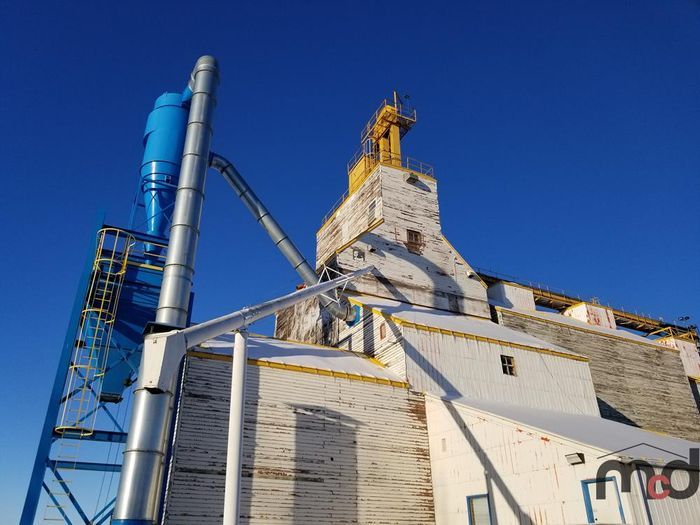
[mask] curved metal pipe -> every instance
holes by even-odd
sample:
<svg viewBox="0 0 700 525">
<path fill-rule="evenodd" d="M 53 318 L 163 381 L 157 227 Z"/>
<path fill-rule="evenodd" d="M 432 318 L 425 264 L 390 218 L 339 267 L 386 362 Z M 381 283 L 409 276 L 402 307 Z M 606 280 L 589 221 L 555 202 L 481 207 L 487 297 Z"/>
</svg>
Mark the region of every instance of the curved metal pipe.
<svg viewBox="0 0 700 525">
<path fill-rule="evenodd" d="M 232 163 L 219 154 L 212 152 L 210 158 L 210 166 L 220 172 L 232 187 L 256 220 L 268 234 L 273 242 L 303 280 L 308 287 L 319 282 L 319 277 L 279 224 L 244 179 Z M 338 300 L 333 300 L 323 295 L 319 296 L 320 304 L 333 315 L 341 320 L 348 321 L 354 320 L 355 314 L 351 304 L 343 297 L 338 297 L 337 292 L 333 292 Z"/>
</svg>

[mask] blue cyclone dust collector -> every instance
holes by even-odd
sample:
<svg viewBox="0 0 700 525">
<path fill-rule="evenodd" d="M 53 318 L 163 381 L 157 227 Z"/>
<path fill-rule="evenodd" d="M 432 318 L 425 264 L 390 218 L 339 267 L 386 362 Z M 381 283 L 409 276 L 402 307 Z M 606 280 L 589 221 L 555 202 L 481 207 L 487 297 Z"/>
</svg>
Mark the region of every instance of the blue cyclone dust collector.
<svg viewBox="0 0 700 525">
<path fill-rule="evenodd" d="M 180 170 L 192 91 L 188 87 L 181 93 L 165 93 L 157 98 L 146 124 L 139 190 L 133 206 L 130 228 L 118 228 L 99 222 L 96 235 L 90 240 L 90 252 L 80 281 L 54 381 L 19 525 L 30 525 L 36 522 L 53 522 L 99 524 L 109 520 L 114 506 L 115 477 L 121 468 L 121 444 L 126 443 L 130 395 L 129 389 L 136 377 L 140 360 L 144 326 L 154 320 L 160 291 L 170 226 Z"/>
<path fill-rule="evenodd" d="M 209 55 L 198 59 L 184 93 L 166 93 L 158 98 L 146 124 L 139 188 L 128 230 L 100 224 L 91 243 L 90 255 L 80 282 L 54 382 L 21 519 L 20 525 L 31 525 L 39 518 L 45 521 L 98 525 L 108 520 L 121 525 L 155 525 L 162 516 L 162 499 L 177 386 L 173 378 L 158 380 L 158 389 L 146 381 L 131 388 L 138 375 L 144 331 L 161 332 L 189 326 L 192 300 L 191 290 L 207 169 L 218 170 L 301 279 L 310 287 L 318 284 L 319 276 L 230 161 L 211 150 L 212 126 L 219 77 L 217 60 Z M 346 322 L 356 321 L 357 313 L 347 299 L 332 292 L 318 297 L 325 311 Z"/>
</svg>

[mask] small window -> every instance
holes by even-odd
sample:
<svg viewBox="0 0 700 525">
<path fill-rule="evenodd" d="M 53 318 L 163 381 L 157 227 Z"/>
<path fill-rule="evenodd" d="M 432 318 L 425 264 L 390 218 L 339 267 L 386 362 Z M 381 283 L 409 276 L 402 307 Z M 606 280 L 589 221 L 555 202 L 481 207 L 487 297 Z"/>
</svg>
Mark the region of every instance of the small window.
<svg viewBox="0 0 700 525">
<path fill-rule="evenodd" d="M 410 252 L 420 254 L 423 246 L 423 242 L 422 235 L 419 231 L 408 229 L 407 232 L 407 239 L 406 246 Z"/>
<path fill-rule="evenodd" d="M 503 374 L 511 376 L 516 376 L 515 360 L 513 356 L 501 355 L 501 362 Z"/>
<path fill-rule="evenodd" d="M 487 494 L 482 495 L 468 496 L 467 499 L 467 508 L 469 525 L 491 525 L 491 520 L 489 504 L 489 498 Z"/>
<path fill-rule="evenodd" d="M 370 225 L 374 222 L 376 215 L 376 199 L 372 200 L 368 207 L 368 224 Z"/>
<path fill-rule="evenodd" d="M 381 340 L 385 339 L 386 337 L 386 323 L 382 323 L 380 326 L 379 331 L 379 335 Z"/>
</svg>

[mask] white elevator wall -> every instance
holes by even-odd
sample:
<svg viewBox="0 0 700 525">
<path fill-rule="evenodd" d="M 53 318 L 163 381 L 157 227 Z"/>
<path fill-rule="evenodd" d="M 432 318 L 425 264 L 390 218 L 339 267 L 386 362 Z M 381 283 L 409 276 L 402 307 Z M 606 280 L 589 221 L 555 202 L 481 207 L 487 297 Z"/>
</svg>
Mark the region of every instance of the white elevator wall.
<svg viewBox="0 0 700 525">
<path fill-rule="evenodd" d="M 441 396 L 454 394 L 500 402 L 585 415 L 600 415 L 598 405 L 587 362 L 523 349 L 492 342 L 464 338 L 403 326 L 403 332 L 407 378 L 413 389 Z M 504 375 L 501 366 L 500 355 L 507 355 L 515 358 L 517 376 Z"/>
</svg>

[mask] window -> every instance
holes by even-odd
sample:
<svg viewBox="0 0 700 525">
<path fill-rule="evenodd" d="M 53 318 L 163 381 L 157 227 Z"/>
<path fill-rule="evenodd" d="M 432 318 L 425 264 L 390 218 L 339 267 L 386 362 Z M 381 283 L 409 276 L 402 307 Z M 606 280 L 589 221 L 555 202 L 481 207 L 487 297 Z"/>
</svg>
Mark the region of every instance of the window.
<svg viewBox="0 0 700 525">
<path fill-rule="evenodd" d="M 369 205 L 367 215 L 368 215 L 367 220 L 368 218 L 368 225 L 370 225 L 374 222 L 376 215 L 376 199 L 374 199 Z"/>
<path fill-rule="evenodd" d="M 407 229 L 407 239 L 406 246 L 410 252 L 420 254 L 423 246 L 422 234 L 415 230 Z"/>
<path fill-rule="evenodd" d="M 386 337 L 386 323 L 382 323 L 380 326 L 379 331 L 379 335 L 381 340 L 385 339 Z"/>
<path fill-rule="evenodd" d="M 482 495 L 468 496 L 467 499 L 467 503 L 468 519 L 469 525 L 491 525 L 491 521 L 489 505 L 489 498 L 487 493 Z"/>
<path fill-rule="evenodd" d="M 515 360 L 513 356 L 501 355 L 501 362 L 503 374 L 511 376 L 516 376 Z"/>
</svg>

